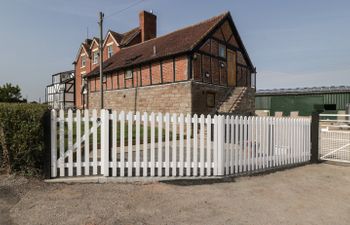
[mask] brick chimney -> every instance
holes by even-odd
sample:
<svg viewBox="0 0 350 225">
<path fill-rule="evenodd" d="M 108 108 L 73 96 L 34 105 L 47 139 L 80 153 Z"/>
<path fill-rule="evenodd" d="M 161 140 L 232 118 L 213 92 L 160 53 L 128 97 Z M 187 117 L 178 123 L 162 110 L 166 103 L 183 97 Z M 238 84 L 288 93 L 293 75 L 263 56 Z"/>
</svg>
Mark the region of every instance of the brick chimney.
<svg viewBox="0 0 350 225">
<path fill-rule="evenodd" d="M 156 22 L 157 16 L 152 13 L 144 11 L 141 11 L 139 14 L 139 26 L 141 30 L 141 42 L 147 41 L 147 40 L 155 38 L 157 33 L 157 26 Z"/>
</svg>

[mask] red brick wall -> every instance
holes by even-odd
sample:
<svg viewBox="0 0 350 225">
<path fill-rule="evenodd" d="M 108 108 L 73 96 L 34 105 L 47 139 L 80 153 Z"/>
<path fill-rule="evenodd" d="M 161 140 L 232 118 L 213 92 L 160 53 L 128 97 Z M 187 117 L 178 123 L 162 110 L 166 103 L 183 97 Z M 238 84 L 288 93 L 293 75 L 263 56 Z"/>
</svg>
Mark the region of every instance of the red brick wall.
<svg viewBox="0 0 350 225">
<path fill-rule="evenodd" d="M 141 41 L 143 42 L 145 41 L 156 37 L 157 29 L 156 21 L 157 17 L 153 14 L 145 11 L 143 11 L 139 13 L 139 24 L 141 31 Z"/>
<path fill-rule="evenodd" d="M 78 55 L 80 55 L 79 56 L 76 62 L 75 69 L 75 84 L 76 102 L 76 106 L 77 108 L 81 108 L 83 107 L 82 102 L 82 97 L 81 92 L 82 82 L 81 84 L 82 78 L 82 72 L 85 72 L 85 74 L 89 73 L 91 71 L 91 67 L 89 55 L 85 53 L 85 52 L 82 47 L 81 50 Z M 86 59 L 86 63 L 85 67 L 81 67 L 81 54 L 85 54 Z"/>
<path fill-rule="evenodd" d="M 108 59 L 108 44 L 110 43 L 114 43 L 112 44 L 113 54 L 114 54 L 121 50 L 120 49 L 117 45 L 113 39 L 111 35 L 110 34 L 107 38 L 107 42 L 106 40 L 103 51 L 103 59 L 104 61 Z"/>
<path fill-rule="evenodd" d="M 165 60 L 162 62 L 163 76 L 163 83 L 169 83 L 174 81 L 174 75 L 173 77 L 174 72 L 173 67 L 173 59 L 167 59 L 169 60 Z"/>
<path fill-rule="evenodd" d="M 151 84 L 150 81 L 150 71 L 149 66 L 143 66 L 141 69 L 142 82 L 142 86 L 147 86 Z"/>
<path fill-rule="evenodd" d="M 99 59 L 97 64 L 93 64 L 93 50 L 96 49 L 97 49 L 97 53 L 99 50 L 98 51 L 99 45 L 95 43 L 97 42 L 93 42 L 93 43 L 90 49 L 91 49 L 91 70 L 93 70 L 97 67 L 99 66 Z"/>
<path fill-rule="evenodd" d="M 112 90 L 145 86 L 153 85 L 162 84 L 161 73 L 161 67 L 163 72 L 163 84 L 168 83 L 174 82 L 174 66 L 173 61 L 175 61 L 175 75 L 176 81 L 181 81 L 188 80 L 188 63 L 187 56 L 176 57 L 175 60 L 169 59 L 162 61 L 162 67 L 160 62 L 155 62 L 151 64 L 151 68 L 152 76 L 150 76 L 150 65 L 145 65 L 141 67 L 141 73 L 140 71 L 140 67 L 136 67 L 133 69 L 129 69 L 133 71 L 133 76 L 129 79 L 125 79 L 124 74 L 124 70 L 117 71 L 111 74 L 107 74 L 107 81 L 104 85 L 107 90 Z M 92 92 L 99 91 L 99 77 L 95 77 L 89 78 L 89 90 Z M 95 81 L 96 83 L 96 89 L 95 86 Z"/>
<path fill-rule="evenodd" d="M 120 89 L 125 88 L 124 77 L 124 71 L 119 71 L 118 74 L 119 87 Z"/>
<path fill-rule="evenodd" d="M 110 73 L 106 78 L 106 90 L 112 90 L 112 76 Z"/>
<path fill-rule="evenodd" d="M 175 81 L 180 81 L 187 80 L 188 78 L 188 63 L 187 56 L 183 56 L 175 59 Z"/>
<path fill-rule="evenodd" d="M 113 89 L 117 89 L 118 87 L 118 77 L 116 73 L 113 73 L 112 76 Z"/>
<path fill-rule="evenodd" d="M 96 79 L 96 91 L 100 91 L 100 79 L 98 76 Z"/>
<path fill-rule="evenodd" d="M 96 84 L 95 80 L 97 79 L 90 79 L 89 82 L 89 89 L 91 92 L 95 92 L 96 90 Z"/>
<path fill-rule="evenodd" d="M 126 76 L 124 76 L 125 82 L 125 88 L 132 88 L 133 86 L 133 77 L 129 78 L 126 78 Z"/>
<path fill-rule="evenodd" d="M 161 79 L 160 64 L 159 62 L 155 63 L 152 63 L 151 71 L 152 75 L 151 77 L 152 79 L 152 84 L 159 84 L 161 83 Z"/>
</svg>

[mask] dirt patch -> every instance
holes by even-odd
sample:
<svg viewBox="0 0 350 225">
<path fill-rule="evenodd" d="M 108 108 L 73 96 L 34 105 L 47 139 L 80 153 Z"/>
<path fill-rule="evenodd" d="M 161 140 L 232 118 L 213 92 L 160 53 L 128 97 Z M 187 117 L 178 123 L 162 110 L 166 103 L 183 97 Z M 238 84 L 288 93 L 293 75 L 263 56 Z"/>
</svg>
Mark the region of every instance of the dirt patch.
<svg viewBox="0 0 350 225">
<path fill-rule="evenodd" d="M 321 164 L 319 165 L 310 165 L 260 176 L 229 179 L 224 182 L 203 182 L 198 185 L 193 185 L 188 181 L 180 181 L 169 183 L 135 184 L 118 184 L 114 183 L 100 184 L 45 184 L 41 182 L 29 180 L 23 181 L 25 185 L 19 185 L 14 181 L 8 182 L 9 178 L 0 178 L 0 191 L 0 201 L 5 202 L 9 206 L 6 212 L 10 222 L 14 224 L 84 224 L 94 225 L 99 224 L 244 224 L 350 224 L 350 167 L 334 165 Z M 5 218 L 1 210 L 0 218 Z"/>
</svg>

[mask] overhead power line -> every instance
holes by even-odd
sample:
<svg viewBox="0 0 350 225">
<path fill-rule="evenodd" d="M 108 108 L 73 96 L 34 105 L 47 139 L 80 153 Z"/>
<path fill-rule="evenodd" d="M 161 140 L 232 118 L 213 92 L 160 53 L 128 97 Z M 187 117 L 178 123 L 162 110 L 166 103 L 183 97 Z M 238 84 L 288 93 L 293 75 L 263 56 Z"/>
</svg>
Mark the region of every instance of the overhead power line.
<svg viewBox="0 0 350 225">
<path fill-rule="evenodd" d="M 138 1 L 137 1 L 124 8 L 114 12 L 106 16 L 105 18 L 108 18 L 118 14 L 127 10 L 143 2 L 145 0 L 140 0 Z"/>
</svg>

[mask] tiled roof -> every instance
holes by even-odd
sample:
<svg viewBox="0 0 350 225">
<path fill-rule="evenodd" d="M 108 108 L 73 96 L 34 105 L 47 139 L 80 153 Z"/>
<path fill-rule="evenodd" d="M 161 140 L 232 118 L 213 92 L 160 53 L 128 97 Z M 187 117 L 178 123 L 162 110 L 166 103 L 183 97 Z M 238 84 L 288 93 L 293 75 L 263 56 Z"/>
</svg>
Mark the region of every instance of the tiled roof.
<svg viewBox="0 0 350 225">
<path fill-rule="evenodd" d="M 92 43 L 92 39 L 86 39 L 82 44 L 88 54 L 89 55 L 90 55 L 90 51 L 89 50 Z"/>
<path fill-rule="evenodd" d="M 104 72 L 110 72 L 119 69 L 164 57 L 187 52 L 195 48 L 216 26 L 219 23 L 230 15 L 228 11 L 220 15 L 194 25 L 186 27 L 168 34 L 128 47 L 123 48 L 109 59 L 104 62 Z M 92 72 L 86 75 L 87 76 L 96 75 L 99 69 L 95 68 Z"/>
<path fill-rule="evenodd" d="M 123 36 L 122 41 L 121 39 L 120 45 L 125 46 L 131 42 L 141 31 L 139 27 L 137 27 L 129 31 L 122 34 Z"/>
<path fill-rule="evenodd" d="M 304 94 L 333 93 L 339 93 L 350 92 L 350 86 L 324 86 L 322 87 L 313 87 L 293 88 L 271 89 L 263 89 L 256 91 L 256 95 L 260 96 L 269 95 L 291 95 Z"/>
<path fill-rule="evenodd" d="M 125 46 L 131 42 L 140 32 L 140 28 L 138 27 L 135 28 L 129 31 L 122 34 L 115 32 L 111 30 L 110 31 L 110 32 L 114 39 L 118 42 L 120 46 Z"/>
</svg>

